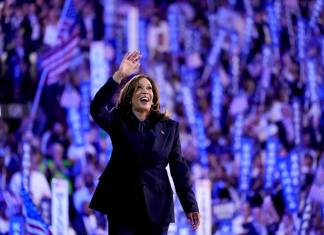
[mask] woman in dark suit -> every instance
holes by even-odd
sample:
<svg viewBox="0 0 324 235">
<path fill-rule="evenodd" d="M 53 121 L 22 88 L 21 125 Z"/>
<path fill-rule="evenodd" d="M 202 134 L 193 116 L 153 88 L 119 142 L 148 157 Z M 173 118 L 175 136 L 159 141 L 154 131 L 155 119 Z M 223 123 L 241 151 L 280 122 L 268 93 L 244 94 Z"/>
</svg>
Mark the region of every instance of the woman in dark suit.
<svg viewBox="0 0 324 235">
<path fill-rule="evenodd" d="M 179 138 L 179 128 L 178 123 L 170 119 L 164 114 L 160 112 L 159 94 L 155 83 L 150 77 L 140 74 L 135 76 L 127 82 L 121 91 L 117 105 L 111 109 L 112 99 L 122 80 L 137 71 L 140 65 L 140 53 L 136 51 L 125 55 L 116 73 L 98 91 L 90 105 L 90 112 L 95 122 L 110 135 L 113 146 L 112 156 L 106 168 L 100 177 L 98 185 L 90 204 L 90 208 L 97 210 L 107 215 L 109 223 L 109 235 L 163 235 L 167 234 L 169 223 L 174 221 L 173 194 L 165 166 L 169 164 L 171 173 L 180 202 L 194 230 L 198 228 L 200 220 L 197 203 L 191 186 L 189 169 L 181 155 L 181 150 Z"/>
</svg>

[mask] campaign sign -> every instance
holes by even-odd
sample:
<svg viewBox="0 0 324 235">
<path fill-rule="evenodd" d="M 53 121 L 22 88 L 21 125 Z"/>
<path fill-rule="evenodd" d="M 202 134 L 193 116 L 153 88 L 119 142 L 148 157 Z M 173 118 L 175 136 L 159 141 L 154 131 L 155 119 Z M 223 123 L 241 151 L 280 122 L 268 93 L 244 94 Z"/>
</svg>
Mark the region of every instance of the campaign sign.
<svg viewBox="0 0 324 235">
<path fill-rule="evenodd" d="M 106 60 L 105 53 L 105 46 L 104 42 L 98 41 L 96 42 L 91 43 L 90 50 L 90 66 L 91 88 L 91 97 L 93 98 L 94 96 L 97 92 L 104 84 L 107 80 L 107 74 L 111 73 L 110 72 L 110 69 Z"/>
<path fill-rule="evenodd" d="M 238 114 L 235 118 L 233 134 L 233 149 L 235 153 L 240 151 L 242 142 L 243 126 L 244 122 L 244 118 L 243 114 Z"/>
<path fill-rule="evenodd" d="M 290 174 L 292 185 L 293 188 L 297 198 L 297 201 L 299 201 L 300 187 L 301 182 L 300 181 L 300 151 L 297 150 L 299 149 L 295 149 L 290 152 Z"/>
<path fill-rule="evenodd" d="M 90 81 L 88 80 L 83 80 L 81 83 L 80 87 L 81 101 L 80 114 L 81 112 L 81 122 L 82 130 L 85 132 L 89 130 L 90 128 L 89 109 L 90 111 L 89 105 L 90 107 Z"/>
<path fill-rule="evenodd" d="M 68 183 L 66 180 L 62 179 L 54 178 L 51 183 L 52 189 L 52 221 L 53 235 L 63 235 L 68 234 L 69 224 L 69 218 L 68 187 Z"/>
<path fill-rule="evenodd" d="M 211 199 L 211 183 L 209 179 L 201 179 L 196 182 L 195 187 L 197 202 L 200 209 L 201 219 L 201 223 L 198 229 L 196 234 L 199 235 L 212 235 L 211 231 L 212 225 L 212 217 L 211 204 L 212 206 Z"/>
<path fill-rule="evenodd" d="M 148 53 L 147 38 L 146 40 L 147 34 L 147 26 L 148 24 L 146 20 L 142 18 L 140 18 L 139 21 L 139 26 L 138 24 L 139 30 L 139 50 L 140 50 L 143 61 L 147 59 L 148 57 L 149 51 Z"/>
<path fill-rule="evenodd" d="M 298 99 L 294 99 L 292 104 L 293 112 L 293 121 L 294 139 L 295 145 L 298 146 L 302 143 L 302 120 L 301 109 L 301 105 Z"/>
<path fill-rule="evenodd" d="M 14 216 L 10 218 L 10 230 L 9 235 L 23 235 L 25 234 L 24 227 L 24 217 L 22 216 Z"/>
<path fill-rule="evenodd" d="M 279 142 L 277 138 L 269 138 L 266 143 L 265 162 L 264 161 L 265 167 L 265 171 L 264 188 L 267 190 L 269 190 L 273 188 L 275 169 L 276 171 L 276 160 L 278 155 L 279 147 Z"/>
<path fill-rule="evenodd" d="M 240 192 L 244 194 L 248 193 L 250 185 L 251 175 L 251 171 L 253 154 L 254 150 L 253 149 L 253 143 L 252 139 L 248 138 L 243 138 L 242 141 L 241 149 L 240 154 L 240 169 L 239 184 L 239 188 Z"/>
<path fill-rule="evenodd" d="M 127 47 L 128 51 L 132 51 L 140 49 L 139 48 L 139 14 L 138 9 L 137 7 L 129 6 L 128 10 L 127 11 L 127 19 L 126 23 L 127 31 Z"/>
<path fill-rule="evenodd" d="M 72 135 L 73 140 L 76 146 L 83 146 L 84 144 L 84 138 L 81 123 L 81 119 L 79 111 L 79 109 L 75 107 L 71 107 L 67 109 L 67 113 L 68 123 L 71 129 Z"/>
<path fill-rule="evenodd" d="M 181 17 L 181 14 L 178 14 L 178 9 L 175 8 L 175 7 L 171 7 L 168 9 L 167 16 L 169 28 L 170 33 L 169 34 L 170 48 L 172 53 L 177 53 L 179 50 L 179 40 L 180 32 L 179 17 Z"/>
<path fill-rule="evenodd" d="M 305 44 L 306 30 L 305 25 L 306 23 L 304 19 L 300 18 L 298 18 L 297 25 L 297 44 L 298 58 L 301 62 L 305 57 Z"/>
<path fill-rule="evenodd" d="M 200 163 L 203 168 L 206 169 L 208 168 L 208 157 L 206 149 L 207 143 L 208 145 L 206 136 L 205 131 L 203 120 L 201 115 L 198 115 L 198 117 L 196 117 L 196 126 L 197 138 L 198 148 L 200 159 Z"/>
<path fill-rule="evenodd" d="M 208 58 L 207 62 L 209 66 L 214 66 L 215 64 L 216 63 L 221 51 L 221 47 L 225 38 L 226 34 L 224 30 L 220 30 L 218 33 L 216 40 L 214 42 L 212 49 Z"/>
<path fill-rule="evenodd" d="M 222 107 L 223 93 L 223 87 L 219 77 L 218 73 L 214 73 L 212 77 L 212 115 L 214 120 L 214 124 L 218 127 L 220 127 L 221 123 L 220 123 Z"/>
<path fill-rule="evenodd" d="M 287 157 L 280 157 L 277 159 L 278 163 L 278 167 L 280 174 L 281 181 L 284 199 L 285 199 L 287 209 L 291 212 L 296 212 L 298 208 L 296 197 L 296 195 L 293 188 L 292 180 L 290 176 L 289 167 L 289 157 L 285 156 Z"/>
</svg>

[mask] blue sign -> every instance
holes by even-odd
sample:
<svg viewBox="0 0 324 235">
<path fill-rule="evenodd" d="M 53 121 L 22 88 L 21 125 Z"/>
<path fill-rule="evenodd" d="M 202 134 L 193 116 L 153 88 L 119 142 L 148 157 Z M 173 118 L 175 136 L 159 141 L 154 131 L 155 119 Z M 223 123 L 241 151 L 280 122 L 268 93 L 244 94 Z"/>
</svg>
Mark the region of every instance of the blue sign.
<svg viewBox="0 0 324 235">
<path fill-rule="evenodd" d="M 306 23 L 304 19 L 300 18 L 298 18 L 297 25 L 297 45 L 298 57 L 301 62 L 305 57 L 305 53 L 306 31 Z"/>
<path fill-rule="evenodd" d="M 192 47 L 194 53 L 195 52 L 200 53 L 201 51 L 201 44 L 202 46 L 201 37 L 202 36 L 199 30 L 200 29 L 194 29 L 193 34 L 193 42 L 194 42 Z"/>
<path fill-rule="evenodd" d="M 125 22 L 125 27 L 122 27 L 116 28 L 115 37 L 115 49 L 116 55 L 115 59 L 116 63 L 120 63 L 122 60 L 124 53 L 126 49 L 125 48 L 126 42 L 124 28 L 127 28 L 127 22 Z"/>
<path fill-rule="evenodd" d="M 318 102 L 318 98 L 319 99 L 317 90 L 318 88 L 316 80 L 317 80 L 316 66 L 316 62 L 312 59 L 311 59 L 309 60 L 308 60 L 306 65 L 307 69 L 308 79 L 308 88 L 310 101 L 311 103 L 315 103 Z"/>
<path fill-rule="evenodd" d="M 252 36 L 253 31 L 254 23 L 253 15 L 249 14 L 246 16 L 246 20 L 245 31 L 244 44 L 243 51 L 244 55 L 247 55 L 250 51 L 250 47 Z"/>
<path fill-rule="evenodd" d="M 214 66 L 219 56 L 221 51 L 221 47 L 225 38 L 226 34 L 224 30 L 220 30 L 218 33 L 217 37 L 214 43 L 211 51 L 207 60 L 208 65 L 210 66 Z"/>
<path fill-rule="evenodd" d="M 74 142 L 77 146 L 83 146 L 84 142 L 83 134 L 82 130 L 80 113 L 79 112 L 78 108 L 74 107 L 70 107 L 72 108 L 68 108 L 67 113 L 68 123 L 71 129 L 72 135 Z"/>
<path fill-rule="evenodd" d="M 210 38 L 211 36 L 211 41 L 215 41 L 217 36 L 218 25 L 217 18 L 217 14 L 215 13 L 210 13 L 212 14 L 208 14 L 209 32 Z"/>
<path fill-rule="evenodd" d="M 141 18 L 140 17 L 139 24 L 139 47 L 141 54 L 143 60 L 141 61 L 145 61 L 149 56 L 147 42 L 147 21 L 145 19 Z"/>
<path fill-rule="evenodd" d="M 239 66 L 240 66 L 239 47 L 239 39 L 237 33 L 232 33 L 230 37 L 231 41 L 231 67 L 232 85 L 232 90 L 233 94 L 237 94 L 239 86 L 239 76 L 240 70 Z"/>
<path fill-rule="evenodd" d="M 105 12 L 104 12 L 105 30 L 105 40 L 108 41 L 114 38 L 114 23 L 116 7 L 116 1 L 114 0 L 104 0 L 103 3 L 105 7 L 104 8 Z"/>
<path fill-rule="evenodd" d="M 310 225 L 310 221 L 312 217 L 312 202 L 310 198 L 308 197 L 307 196 L 301 217 L 301 219 L 299 229 L 299 235 L 308 235 L 309 233 Z"/>
<path fill-rule="evenodd" d="M 90 127 L 89 111 L 90 109 L 90 81 L 88 80 L 83 80 L 81 83 L 80 87 L 81 103 L 80 111 L 81 115 L 81 121 L 82 129 L 84 132 L 89 131 Z"/>
<path fill-rule="evenodd" d="M 323 69 L 324 67 L 324 37 L 321 37 L 321 62 Z"/>
<path fill-rule="evenodd" d="M 301 107 L 300 103 L 298 99 L 294 99 L 292 104 L 293 112 L 293 119 L 294 137 L 295 145 L 298 146 L 302 144 L 302 122 L 301 111 Z"/>
<path fill-rule="evenodd" d="M 301 185 L 300 178 L 300 151 L 299 149 L 295 149 L 290 152 L 290 173 L 292 184 L 293 187 L 297 198 L 297 200 L 299 200 L 300 188 L 300 183 Z"/>
<path fill-rule="evenodd" d="M 248 138 L 243 138 L 242 140 L 240 152 L 240 164 L 239 189 L 242 193 L 246 193 L 248 192 L 250 187 L 251 173 L 252 164 L 253 152 L 254 152 L 253 147 L 253 143 L 252 139 Z"/>
<path fill-rule="evenodd" d="M 280 172 L 281 183 L 283 192 L 283 194 L 286 204 L 287 209 L 291 212 L 296 212 L 298 208 L 295 191 L 294 192 L 293 185 L 289 170 L 289 157 L 279 157 L 278 160 L 278 168 Z"/>
<path fill-rule="evenodd" d="M 218 127 L 220 127 L 221 123 L 220 119 L 221 119 L 222 104 L 223 98 L 223 87 L 219 77 L 218 73 L 214 73 L 212 77 L 212 93 L 211 91 L 212 97 L 212 114 L 214 121 L 214 125 Z"/>
<path fill-rule="evenodd" d="M 177 9 L 174 7 L 170 7 L 167 14 L 167 18 L 170 32 L 169 34 L 170 38 L 169 37 L 170 43 L 170 48 L 172 53 L 178 53 L 179 51 L 179 44 L 180 30 L 179 17 L 181 17 L 181 14 L 179 14 Z"/>
<path fill-rule="evenodd" d="M 266 143 L 265 162 L 265 171 L 264 188 L 267 190 L 269 190 L 273 188 L 274 179 L 274 175 L 276 170 L 276 161 L 279 151 L 279 142 L 277 138 L 269 138 Z"/>
<path fill-rule="evenodd" d="M 281 18 L 282 8 L 282 4 L 281 0 L 275 0 L 274 3 L 274 11 L 276 19 L 278 25 L 278 29 L 281 30 Z"/>
<path fill-rule="evenodd" d="M 196 126 L 197 138 L 198 148 L 200 159 L 200 163 L 203 168 L 206 169 L 208 168 L 208 157 L 206 149 L 208 142 L 207 143 L 207 138 L 205 132 L 204 124 L 203 120 L 202 115 L 197 114 L 196 121 Z"/>
<path fill-rule="evenodd" d="M 25 234 L 24 227 L 25 229 L 24 222 L 24 217 L 22 216 L 14 216 L 10 218 L 10 235 L 23 235 Z"/>
<path fill-rule="evenodd" d="M 184 45 L 185 53 L 189 54 L 193 53 L 193 45 L 197 43 L 195 42 L 194 44 L 193 39 L 193 33 L 194 33 L 192 28 L 188 28 L 188 30 L 187 28 L 185 32 Z"/>
<path fill-rule="evenodd" d="M 315 26 L 317 22 L 319 16 L 321 12 L 323 5 L 323 0 L 316 0 L 315 4 L 313 5 L 313 9 L 311 10 L 311 14 L 310 18 L 309 23 L 310 28 L 313 29 Z"/>
<path fill-rule="evenodd" d="M 233 141 L 233 148 L 234 152 L 239 152 L 241 148 L 242 137 L 243 131 L 244 118 L 243 114 L 238 114 L 235 118 L 234 126 L 233 130 L 234 128 L 233 134 L 234 132 Z"/>
<path fill-rule="evenodd" d="M 268 18 L 269 30 L 270 30 L 271 44 L 274 50 L 276 58 L 278 56 L 279 56 L 280 51 L 279 50 L 279 44 L 280 46 L 279 40 L 280 22 L 278 22 L 278 18 L 276 15 L 275 9 L 273 4 L 271 3 L 266 6 L 266 10 Z"/>
</svg>

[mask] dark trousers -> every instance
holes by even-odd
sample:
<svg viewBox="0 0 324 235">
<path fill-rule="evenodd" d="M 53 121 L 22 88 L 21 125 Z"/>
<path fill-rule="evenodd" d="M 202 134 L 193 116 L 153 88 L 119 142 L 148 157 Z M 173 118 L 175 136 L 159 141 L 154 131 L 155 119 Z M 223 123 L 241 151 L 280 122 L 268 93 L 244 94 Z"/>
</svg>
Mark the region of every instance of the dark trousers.
<svg viewBox="0 0 324 235">
<path fill-rule="evenodd" d="M 109 220 L 109 228 L 108 235 L 167 235 L 169 225 L 164 225 L 149 223 L 124 223 L 119 221 L 113 220 Z"/>
<path fill-rule="evenodd" d="M 134 200 L 131 204 L 130 210 L 127 210 L 123 213 L 120 211 L 119 215 L 113 215 L 107 216 L 109 225 L 108 235 L 167 235 L 169 223 L 153 223 L 150 219 L 146 208 L 144 196 L 143 192 L 141 188 L 139 188 L 138 192 L 134 194 Z"/>
</svg>

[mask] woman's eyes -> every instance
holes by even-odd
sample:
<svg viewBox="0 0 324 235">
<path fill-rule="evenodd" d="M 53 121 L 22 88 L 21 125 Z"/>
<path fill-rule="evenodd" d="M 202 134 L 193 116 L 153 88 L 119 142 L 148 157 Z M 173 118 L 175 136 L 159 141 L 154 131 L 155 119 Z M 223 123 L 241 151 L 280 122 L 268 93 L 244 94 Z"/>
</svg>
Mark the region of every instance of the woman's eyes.
<svg viewBox="0 0 324 235">
<path fill-rule="evenodd" d="M 137 90 L 145 89 L 143 87 L 139 86 L 138 85 Z M 152 87 L 146 87 L 147 90 L 152 90 Z"/>
</svg>

